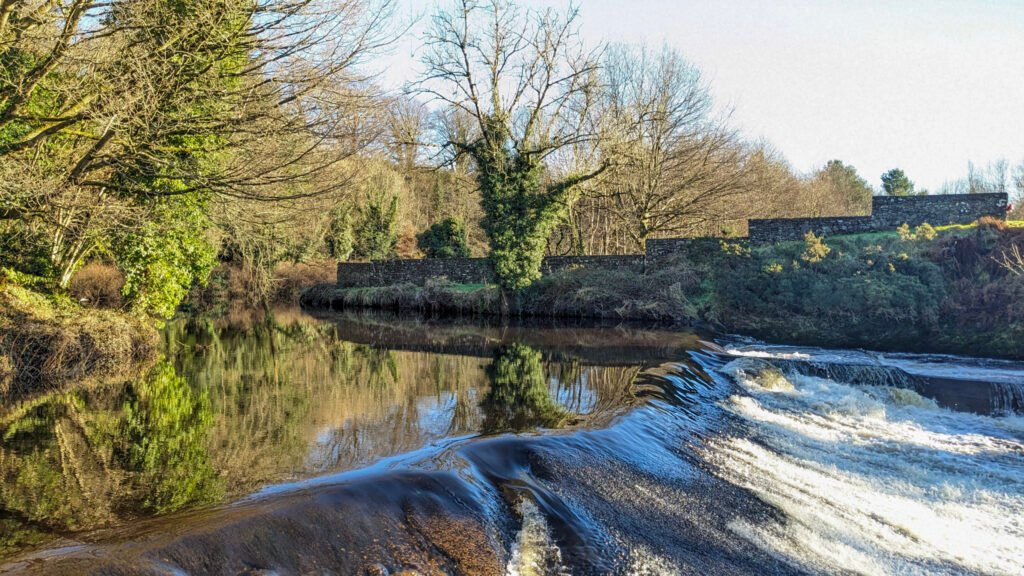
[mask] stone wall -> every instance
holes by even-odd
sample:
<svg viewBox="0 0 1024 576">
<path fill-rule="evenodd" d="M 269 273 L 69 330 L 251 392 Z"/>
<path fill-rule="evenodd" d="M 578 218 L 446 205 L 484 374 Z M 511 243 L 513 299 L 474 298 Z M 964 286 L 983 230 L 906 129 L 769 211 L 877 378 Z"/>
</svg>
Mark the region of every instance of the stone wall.
<svg viewBox="0 0 1024 576">
<path fill-rule="evenodd" d="M 671 255 L 687 251 L 693 245 L 696 240 L 692 238 L 671 238 L 669 239 L 649 239 L 646 243 L 646 256 L 648 262 L 656 262 Z"/>
<path fill-rule="evenodd" d="M 338 264 L 337 283 L 339 287 L 364 287 L 408 283 L 423 285 L 428 279 L 444 277 L 453 282 L 464 284 L 482 284 L 495 282 L 489 261 L 485 258 L 440 258 L 436 259 L 411 259 L 380 261 L 365 263 L 342 262 Z M 643 275 L 645 258 L 642 254 L 621 256 L 577 256 L 544 258 L 541 269 L 544 275 L 566 270 L 584 268 L 591 270 L 603 269 L 612 270 L 627 269 Z"/>
<path fill-rule="evenodd" d="M 338 264 L 337 283 L 339 287 L 362 287 L 409 283 L 421 285 L 431 278 L 447 277 L 452 282 L 467 284 L 484 284 L 492 281 L 492 271 L 489 261 L 484 258 L 447 258 L 443 259 L 412 259 L 377 261 L 366 263 L 343 262 Z"/>
<path fill-rule="evenodd" d="M 819 236 L 830 236 L 868 232 L 874 230 L 872 217 L 865 216 L 861 217 L 805 218 L 751 219 L 748 223 L 748 232 L 750 241 L 756 243 L 769 243 L 802 239 L 808 231 L 812 231 Z"/>
<path fill-rule="evenodd" d="M 748 222 L 750 242 L 759 243 L 799 240 L 809 231 L 825 236 L 893 230 L 904 224 L 916 226 L 926 222 L 935 226 L 954 224 L 968 224 L 984 216 L 1005 218 L 1008 199 L 1006 194 L 972 194 L 968 195 L 940 195 L 897 197 L 874 196 L 871 216 L 856 217 L 766 219 L 753 219 Z"/>
<path fill-rule="evenodd" d="M 985 215 L 1005 219 L 1008 199 L 1006 194 L 975 194 L 971 195 L 940 195 L 901 197 L 873 197 L 872 215 L 822 218 L 755 219 L 749 220 L 749 238 L 751 242 L 760 243 L 800 240 L 810 231 L 826 236 L 893 230 L 904 224 L 916 226 L 926 222 L 935 226 L 970 223 Z M 467 284 L 494 283 L 493 272 L 486 258 L 451 258 L 377 261 L 368 263 L 339 263 L 337 282 L 340 287 L 365 287 L 409 283 L 421 285 L 431 278 L 445 277 L 452 282 Z M 589 270 L 629 270 L 639 274 L 658 267 L 667 258 L 719 240 L 708 239 L 672 238 L 648 240 L 646 254 L 617 256 L 573 256 L 544 258 L 541 270 L 543 274 L 582 268 Z"/>
<path fill-rule="evenodd" d="M 1005 219 L 1008 199 L 1006 194 L 987 194 L 936 195 L 903 197 L 874 197 L 873 204 L 872 218 L 875 224 L 883 229 L 894 229 L 905 223 L 916 226 L 926 222 L 934 226 L 953 224 L 969 224 L 984 216 L 988 216 Z"/>
<path fill-rule="evenodd" d="M 567 270 L 583 268 L 590 270 L 619 270 L 626 269 L 639 274 L 644 273 L 645 261 L 644 255 L 614 255 L 580 256 L 548 257 L 543 260 L 541 270 L 543 274 L 547 274 Z"/>
</svg>

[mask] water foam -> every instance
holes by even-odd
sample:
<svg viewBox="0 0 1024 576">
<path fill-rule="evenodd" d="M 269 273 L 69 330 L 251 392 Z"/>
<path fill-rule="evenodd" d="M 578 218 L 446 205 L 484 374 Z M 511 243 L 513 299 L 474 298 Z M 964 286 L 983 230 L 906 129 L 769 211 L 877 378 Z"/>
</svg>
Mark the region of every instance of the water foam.
<svg viewBox="0 0 1024 576">
<path fill-rule="evenodd" d="M 560 575 L 569 573 L 562 567 L 560 550 L 553 540 L 545 517 L 533 501 L 528 498 L 522 498 L 519 506 L 522 524 L 515 543 L 513 544 L 511 557 L 505 573 L 509 576 L 537 576 Z"/>
<path fill-rule="evenodd" d="M 785 514 L 785 521 L 760 522 L 747 518 L 734 520 L 729 529 L 769 552 L 807 569 L 826 572 L 845 571 L 868 574 L 964 573 L 1018 574 L 1024 566 L 1024 432 L 1020 417 L 990 417 L 947 411 L 909 390 L 869 386 L 855 386 L 810 376 L 786 375 L 794 389 L 762 387 L 747 358 L 724 366 L 721 371 L 734 377 L 745 393 L 733 395 L 721 405 L 740 420 L 743 433 L 710 441 L 703 453 L 724 479 L 750 490 Z"/>
</svg>

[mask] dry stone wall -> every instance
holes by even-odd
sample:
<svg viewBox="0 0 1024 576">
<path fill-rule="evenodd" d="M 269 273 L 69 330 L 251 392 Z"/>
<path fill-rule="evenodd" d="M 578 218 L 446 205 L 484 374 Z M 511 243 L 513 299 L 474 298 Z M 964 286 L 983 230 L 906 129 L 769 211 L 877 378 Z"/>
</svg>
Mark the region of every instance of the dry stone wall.
<svg viewBox="0 0 1024 576">
<path fill-rule="evenodd" d="M 872 215 L 861 217 L 804 218 L 772 219 L 751 219 L 748 224 L 750 242 L 756 243 L 769 243 L 801 239 L 809 231 L 825 236 L 893 230 L 904 224 L 915 226 L 926 223 L 936 226 L 952 224 L 967 224 L 986 216 L 1005 219 L 1008 200 L 1006 193 L 989 194 L 939 195 L 899 197 L 877 196 L 873 198 Z"/>
</svg>

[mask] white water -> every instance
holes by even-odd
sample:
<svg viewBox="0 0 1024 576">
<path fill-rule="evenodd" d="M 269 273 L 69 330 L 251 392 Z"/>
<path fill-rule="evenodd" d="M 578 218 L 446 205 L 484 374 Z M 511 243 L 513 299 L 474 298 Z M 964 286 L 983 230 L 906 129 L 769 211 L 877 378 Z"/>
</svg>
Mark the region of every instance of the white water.
<svg viewBox="0 0 1024 576">
<path fill-rule="evenodd" d="M 516 540 L 512 547 L 510 560 L 506 569 L 507 576 L 535 576 L 558 575 L 566 573 L 561 564 L 561 555 L 559 549 L 552 539 L 549 527 L 543 514 L 532 500 L 523 497 L 519 505 L 522 524 Z"/>
<path fill-rule="evenodd" d="M 947 411 L 912 391 L 841 383 L 813 377 L 788 376 L 792 388 L 761 377 L 756 363 L 741 357 L 720 370 L 736 379 L 746 393 L 731 396 L 722 406 L 740 419 L 747 431 L 709 441 L 704 454 L 724 479 L 750 490 L 785 514 L 784 521 L 736 519 L 729 528 L 770 553 L 811 571 L 874 574 L 924 574 L 947 573 L 1024 574 L 1024 419 L 1019 416 L 991 417 Z M 768 389 L 758 383 L 773 383 Z"/>
</svg>

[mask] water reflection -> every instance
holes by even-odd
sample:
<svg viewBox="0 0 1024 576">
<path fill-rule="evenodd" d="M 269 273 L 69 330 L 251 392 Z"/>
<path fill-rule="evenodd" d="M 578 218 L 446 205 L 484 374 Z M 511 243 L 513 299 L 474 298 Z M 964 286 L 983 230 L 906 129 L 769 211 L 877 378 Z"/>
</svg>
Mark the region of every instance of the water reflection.
<svg viewBox="0 0 1024 576">
<path fill-rule="evenodd" d="M 5 536 L 0 542 L 0 553 L 44 538 L 46 534 L 97 528 L 134 515 L 170 512 L 188 505 L 215 501 L 222 495 L 221 482 L 213 468 L 207 447 L 213 416 L 206 394 L 189 386 L 168 362 L 160 362 L 143 381 L 54 394 L 37 399 L 6 414 L 0 421 L 0 505 L 0 525 Z"/>
<path fill-rule="evenodd" d="M 552 398 L 541 361 L 540 353 L 521 343 L 501 348 L 496 354 L 495 359 L 488 371 L 491 380 L 489 390 L 480 403 L 485 415 L 483 430 L 490 433 L 511 430 L 517 431 L 537 427 L 558 427 L 568 416 L 570 412 Z"/>
<path fill-rule="evenodd" d="M 164 336 L 164 359 L 140 381 L 107 384 L 44 396 L 0 413 L 0 558 L 62 535 L 125 524 L 138 518 L 236 499 L 267 485 L 360 467 L 392 455 L 408 452 L 445 437 L 527 430 L 605 421 L 633 401 L 632 383 L 641 369 L 639 361 L 599 365 L 569 353 L 559 353 L 518 342 L 467 348 L 454 345 L 467 339 L 495 343 L 489 328 L 460 327 L 454 337 L 414 323 L 401 329 L 418 345 L 412 351 L 391 340 L 374 341 L 374 322 L 334 318 L 317 319 L 291 312 L 264 316 L 241 327 L 184 321 L 170 324 Z"/>
</svg>

